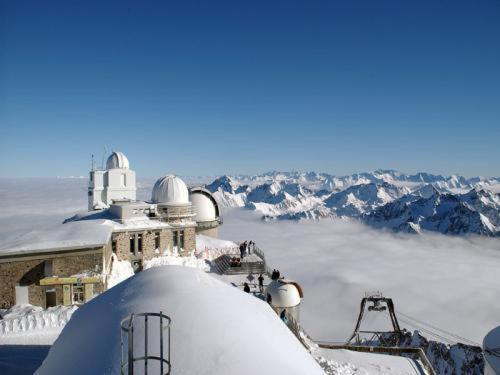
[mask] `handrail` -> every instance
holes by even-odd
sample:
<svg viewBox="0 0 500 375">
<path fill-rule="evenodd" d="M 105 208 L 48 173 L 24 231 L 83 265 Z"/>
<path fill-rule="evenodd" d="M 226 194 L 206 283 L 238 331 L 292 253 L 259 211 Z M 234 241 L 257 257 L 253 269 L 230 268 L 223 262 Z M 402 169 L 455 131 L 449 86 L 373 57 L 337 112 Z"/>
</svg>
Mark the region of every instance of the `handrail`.
<svg viewBox="0 0 500 375">
<path fill-rule="evenodd" d="M 127 368 L 127 375 L 134 375 L 134 363 L 138 361 L 144 361 L 144 370 L 140 373 L 148 374 L 148 360 L 155 360 L 160 362 L 160 375 L 167 375 L 171 373 L 170 352 L 170 334 L 171 318 L 165 315 L 161 311 L 158 313 L 133 313 L 124 318 L 120 323 L 121 335 L 121 374 L 124 375 Z M 159 317 L 160 337 L 160 356 L 148 354 L 148 317 Z M 134 322 L 137 317 L 144 317 L 144 355 L 140 356 L 134 357 Z M 164 358 L 164 346 L 163 333 L 165 327 L 168 331 L 168 353 L 167 358 Z M 127 349 L 127 355 L 124 359 L 124 341 L 123 332 L 128 336 Z M 164 327 L 164 320 L 166 320 L 166 326 Z M 164 372 L 165 365 L 168 369 Z"/>
</svg>

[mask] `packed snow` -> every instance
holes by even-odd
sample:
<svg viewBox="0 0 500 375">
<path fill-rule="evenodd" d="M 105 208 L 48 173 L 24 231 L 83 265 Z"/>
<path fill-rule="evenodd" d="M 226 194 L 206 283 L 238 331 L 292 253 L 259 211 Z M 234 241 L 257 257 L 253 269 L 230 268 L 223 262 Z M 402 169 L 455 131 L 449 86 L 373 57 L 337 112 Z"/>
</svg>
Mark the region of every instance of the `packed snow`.
<svg viewBox="0 0 500 375">
<path fill-rule="evenodd" d="M 120 320 L 132 312 L 163 312 L 172 318 L 171 337 L 171 350 L 172 372 L 176 374 L 252 374 L 323 374 L 321 368 L 266 303 L 216 279 L 201 270 L 189 267 L 165 266 L 146 270 L 123 282 L 81 307 L 70 321 L 55 343 L 37 374 L 96 374 L 104 372 L 120 374 Z M 149 353 L 158 352 L 158 330 L 149 329 Z M 136 335 L 141 335 L 141 329 L 137 328 Z M 83 362 L 82 358 L 93 358 Z M 134 342 L 143 344 L 141 339 Z"/>
<path fill-rule="evenodd" d="M 156 257 L 144 263 L 144 269 L 146 269 L 163 266 L 170 265 L 174 265 L 195 268 L 208 272 L 210 268 L 207 262 L 203 259 L 198 258 L 193 255 L 187 256 L 181 256 L 173 254 L 171 255 L 164 255 Z"/>
<path fill-rule="evenodd" d="M 238 246 L 235 242 L 211 237 L 202 234 L 198 234 L 196 237 L 196 253 L 197 257 L 208 260 L 212 260 L 222 255 L 227 254 L 239 253 Z"/>
<path fill-rule="evenodd" d="M 27 304 L 25 305 L 17 305 L 5 310 L 0 310 L 0 345 L 41 345 L 52 344 L 58 336 L 63 328 L 77 308 L 76 306 L 58 306 L 49 308 L 45 310 L 40 307 Z"/>
<path fill-rule="evenodd" d="M 111 288 L 125 280 L 134 275 L 134 271 L 132 266 L 130 262 L 125 260 L 119 260 L 115 254 L 112 254 L 112 261 L 111 270 L 110 274 L 107 279 L 107 288 Z"/>
<path fill-rule="evenodd" d="M 55 249 L 61 249 L 61 250 L 78 247 L 91 247 L 104 246 L 109 240 L 112 230 L 111 226 L 105 221 L 98 220 L 96 221 L 90 221 L 72 222 L 64 224 L 58 224 L 44 230 L 34 230 L 7 241 L 0 242 L 0 254 L 7 254 L 11 255 L 35 251 L 39 252 L 48 251 Z"/>
</svg>

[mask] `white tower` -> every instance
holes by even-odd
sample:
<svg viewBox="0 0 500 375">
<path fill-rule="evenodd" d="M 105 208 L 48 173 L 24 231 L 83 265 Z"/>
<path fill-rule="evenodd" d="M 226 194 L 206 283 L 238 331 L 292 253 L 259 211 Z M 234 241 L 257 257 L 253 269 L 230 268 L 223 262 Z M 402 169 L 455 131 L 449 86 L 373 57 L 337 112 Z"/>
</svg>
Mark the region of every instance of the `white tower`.
<svg viewBox="0 0 500 375">
<path fill-rule="evenodd" d="M 136 200 L 136 179 L 135 172 L 129 168 L 129 162 L 126 156 L 121 152 L 113 152 L 106 161 L 106 170 L 99 170 L 93 169 L 90 173 L 88 193 L 88 207 L 89 211 L 106 208 L 116 200 Z"/>
</svg>

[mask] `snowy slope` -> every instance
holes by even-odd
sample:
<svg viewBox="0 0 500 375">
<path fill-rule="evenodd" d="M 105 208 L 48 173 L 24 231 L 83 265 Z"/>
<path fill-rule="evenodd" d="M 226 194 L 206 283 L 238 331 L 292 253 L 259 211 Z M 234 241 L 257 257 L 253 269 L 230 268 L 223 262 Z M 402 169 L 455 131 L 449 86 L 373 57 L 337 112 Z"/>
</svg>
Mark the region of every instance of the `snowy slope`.
<svg viewBox="0 0 500 375">
<path fill-rule="evenodd" d="M 119 323 L 122 318 L 132 312 L 162 311 L 172 318 L 171 345 L 172 372 L 176 374 L 250 374 L 323 374 L 321 368 L 266 303 L 218 280 L 203 272 L 193 268 L 173 266 L 166 266 L 146 270 L 119 284 L 77 310 L 51 349 L 38 374 L 118 374 L 120 370 L 120 340 Z M 155 350 L 158 342 L 157 331 L 150 330 L 149 334 L 151 339 L 150 352 Z M 81 358 L 93 358 L 88 361 Z"/>
<path fill-rule="evenodd" d="M 450 234 L 463 234 L 472 233 L 491 236 L 499 235 L 499 225 L 500 199 L 497 191 L 500 191 L 500 178 L 485 179 L 481 177 L 467 178 L 456 175 L 447 177 L 425 173 L 410 175 L 391 170 L 379 170 L 372 172 L 339 177 L 323 173 L 311 172 L 271 172 L 256 176 L 222 176 L 206 186 L 213 194 L 222 207 L 245 207 L 260 213 L 264 219 L 285 220 L 319 219 L 330 217 L 362 218 L 373 226 L 416 233 L 427 230 Z M 453 203 L 454 199 L 461 204 Z M 431 202 L 437 198 L 439 202 Z"/>
<path fill-rule="evenodd" d="M 376 227 L 385 227 L 398 230 L 413 231 L 427 230 L 450 234 L 461 234 L 472 233 L 491 236 L 500 235 L 500 200 L 498 194 L 478 189 L 474 189 L 464 194 L 441 193 L 436 190 L 427 198 L 415 196 L 413 200 L 407 196 L 376 209 L 364 215 L 364 221 Z"/>
</svg>

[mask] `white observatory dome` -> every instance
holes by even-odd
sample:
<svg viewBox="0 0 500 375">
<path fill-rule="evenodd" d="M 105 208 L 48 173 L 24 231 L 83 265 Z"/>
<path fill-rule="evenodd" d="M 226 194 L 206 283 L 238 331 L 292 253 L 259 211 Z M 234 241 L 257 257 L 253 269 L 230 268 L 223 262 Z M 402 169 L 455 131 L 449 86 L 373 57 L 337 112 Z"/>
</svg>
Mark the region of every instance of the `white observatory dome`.
<svg viewBox="0 0 500 375">
<path fill-rule="evenodd" d="M 108 158 L 106 164 L 106 169 L 129 169 L 129 161 L 127 157 L 121 152 L 113 152 Z"/>
<path fill-rule="evenodd" d="M 191 193 L 190 200 L 193 205 L 195 213 L 195 221 L 211 221 L 216 220 L 217 216 L 216 208 L 214 203 L 204 192 L 200 191 L 196 191 Z"/>
<path fill-rule="evenodd" d="M 283 308 L 287 308 L 294 307 L 300 304 L 302 296 L 302 292 L 299 288 L 298 284 L 290 280 L 273 280 L 268 286 L 266 290 L 266 296 L 268 293 L 271 297 L 271 305 L 275 307 Z"/>
<path fill-rule="evenodd" d="M 185 205 L 190 203 L 188 189 L 186 185 L 183 180 L 176 176 L 172 175 L 167 175 L 157 180 L 153 188 L 152 195 L 152 201 L 156 203 L 165 203 Z"/>
</svg>

